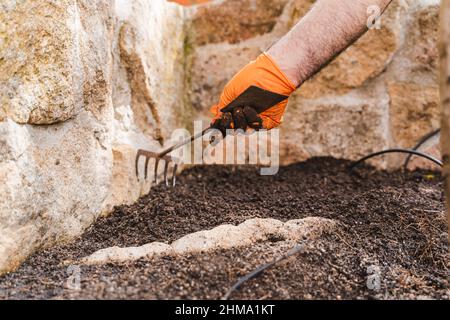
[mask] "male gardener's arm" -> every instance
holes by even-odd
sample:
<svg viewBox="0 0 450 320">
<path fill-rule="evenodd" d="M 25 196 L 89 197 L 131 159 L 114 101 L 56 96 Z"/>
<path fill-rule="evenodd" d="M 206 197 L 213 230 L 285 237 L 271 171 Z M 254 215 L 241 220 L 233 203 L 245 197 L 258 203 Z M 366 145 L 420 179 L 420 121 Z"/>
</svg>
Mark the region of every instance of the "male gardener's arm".
<svg viewBox="0 0 450 320">
<path fill-rule="evenodd" d="M 214 115 L 213 126 L 225 133 L 226 129 L 271 129 L 280 125 L 290 95 L 300 86 L 367 31 L 368 17 L 368 8 L 375 5 L 379 7 L 382 13 L 393 0 L 319 0 L 298 24 L 278 42 L 255 60 L 238 72 L 226 86 L 221 96 L 218 104 L 211 109 Z"/>
</svg>

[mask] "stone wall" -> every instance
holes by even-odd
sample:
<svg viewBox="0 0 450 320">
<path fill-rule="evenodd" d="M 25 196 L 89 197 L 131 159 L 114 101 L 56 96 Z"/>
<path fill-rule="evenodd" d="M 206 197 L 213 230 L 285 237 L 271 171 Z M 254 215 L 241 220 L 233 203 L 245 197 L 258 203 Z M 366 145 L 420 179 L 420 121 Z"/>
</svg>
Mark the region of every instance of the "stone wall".
<svg viewBox="0 0 450 320">
<path fill-rule="evenodd" d="M 313 4 L 314 0 L 223 0 L 192 8 L 186 8 L 161 0 L 41 0 L 27 1 L 3 0 L 0 4 L 0 274 L 14 269 L 35 250 L 76 238 L 102 214 L 107 214 L 115 205 L 134 202 L 150 190 L 150 183 L 137 181 L 134 169 L 135 153 L 138 148 L 157 150 L 170 143 L 168 139 L 175 128 L 190 127 L 195 118 L 209 119 L 208 109 L 214 103 L 225 84 L 238 70 L 284 34 Z M 296 93 L 292 98 L 282 131 L 282 160 L 286 163 L 323 155 L 354 159 L 368 152 L 392 146 L 411 146 L 422 135 L 439 126 L 437 64 L 437 0 L 397 1 L 382 19 L 381 29 L 371 31 Z M 381 167 L 398 165 L 398 157 L 374 162 Z"/>
<path fill-rule="evenodd" d="M 371 30 L 338 58 L 303 86 L 291 99 L 281 132 L 282 163 L 288 163 L 303 160 L 313 156 L 332 156 L 340 158 L 356 159 L 368 153 L 391 147 L 411 147 L 424 135 L 440 126 L 438 106 L 437 41 L 439 1 L 422 0 L 418 1 L 394 1 L 380 22 L 380 28 Z M 194 109 L 205 115 L 210 106 L 214 104 L 223 87 L 234 73 L 280 38 L 305 14 L 315 1 L 311 0 L 224 0 L 191 9 L 192 21 L 189 30 L 189 42 L 191 49 L 190 96 Z M 382 168 L 399 166 L 403 157 L 389 156 L 372 162 Z M 437 148 L 437 138 L 428 151 Z M 416 162 L 422 165 L 429 165 L 425 162 Z"/>
<path fill-rule="evenodd" d="M 183 101 L 184 73 L 184 12 L 180 6 L 160 0 L 42 0 L 24 1 L 2 0 L 0 7 L 0 273 L 13 269 L 34 250 L 76 237 L 102 213 L 109 212 L 114 205 L 133 202 L 150 189 L 148 184 L 138 183 L 134 173 L 134 157 L 136 147 L 159 149 L 184 117 Z"/>
</svg>

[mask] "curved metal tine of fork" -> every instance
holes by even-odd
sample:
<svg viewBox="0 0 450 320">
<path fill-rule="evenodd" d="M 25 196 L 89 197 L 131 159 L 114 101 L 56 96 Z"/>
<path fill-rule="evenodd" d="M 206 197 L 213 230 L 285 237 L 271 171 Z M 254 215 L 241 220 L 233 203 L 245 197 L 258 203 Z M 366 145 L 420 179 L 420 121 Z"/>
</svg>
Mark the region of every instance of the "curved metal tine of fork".
<svg viewBox="0 0 450 320">
<path fill-rule="evenodd" d="M 155 162 L 154 177 L 154 184 L 156 185 L 158 182 L 158 167 L 160 159 L 157 157 L 156 159 L 155 157 Z"/>
<path fill-rule="evenodd" d="M 164 180 L 167 187 L 169 187 L 168 174 L 169 164 L 169 160 L 167 159 L 165 159 L 164 176 Z"/>
<path fill-rule="evenodd" d="M 178 168 L 178 164 L 176 162 L 173 169 L 172 182 L 172 186 L 175 187 L 176 185 L 176 176 Z"/>
<path fill-rule="evenodd" d="M 148 176 L 148 167 L 150 159 L 150 157 L 148 156 L 146 156 L 145 167 L 144 165 L 145 175 L 145 180 L 147 180 Z"/>
</svg>

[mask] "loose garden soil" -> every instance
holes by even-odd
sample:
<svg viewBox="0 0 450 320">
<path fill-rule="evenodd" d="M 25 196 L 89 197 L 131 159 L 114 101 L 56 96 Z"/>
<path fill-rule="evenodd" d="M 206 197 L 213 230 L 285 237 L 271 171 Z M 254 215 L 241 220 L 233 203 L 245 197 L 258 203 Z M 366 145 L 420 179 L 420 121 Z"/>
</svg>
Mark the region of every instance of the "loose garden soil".
<svg viewBox="0 0 450 320">
<path fill-rule="evenodd" d="M 0 278 L 0 299 L 116 299 L 216 299 L 221 298 L 238 279 L 261 264 L 272 260 L 288 251 L 293 244 L 275 239 L 244 248 L 186 255 L 145 259 L 120 265 L 80 266 L 81 290 L 74 290 L 66 287 L 73 270 L 62 262 L 69 260 L 77 260 L 98 250 L 113 246 L 125 247 L 142 245 L 155 241 L 169 243 L 187 234 L 225 224 L 238 224 L 252 218 L 274 218 L 284 221 L 314 216 L 335 219 L 339 224 L 337 231 L 304 243 L 305 250 L 265 272 L 259 277 L 250 281 L 233 294 L 230 298 L 253 299 L 351 299 L 387 298 L 416 299 L 427 298 L 450 299 L 449 278 L 448 241 L 442 179 L 439 173 L 426 171 L 404 172 L 378 171 L 368 166 L 359 167 L 354 174 L 348 171 L 349 162 L 330 158 L 318 158 L 280 168 L 277 176 L 260 176 L 257 167 L 200 166 L 187 169 L 180 175 L 178 184 L 174 189 L 160 185 L 134 205 L 118 207 L 109 217 L 101 218 L 76 241 L 41 251 L 33 255 L 16 271 Z"/>
</svg>

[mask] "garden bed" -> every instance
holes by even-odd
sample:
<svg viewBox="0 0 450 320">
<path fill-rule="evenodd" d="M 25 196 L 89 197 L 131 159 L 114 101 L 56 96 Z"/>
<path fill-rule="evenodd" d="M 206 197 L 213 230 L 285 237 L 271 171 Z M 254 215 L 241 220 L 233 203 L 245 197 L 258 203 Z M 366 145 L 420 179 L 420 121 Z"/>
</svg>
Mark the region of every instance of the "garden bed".
<svg viewBox="0 0 450 320">
<path fill-rule="evenodd" d="M 449 299 L 448 272 L 448 241 L 441 176 L 437 173 L 423 171 L 407 172 L 385 172 L 366 166 L 357 169 L 357 174 L 351 174 L 347 168 L 350 162 L 328 158 L 316 158 L 308 161 L 280 168 L 279 175 L 262 177 L 256 167 L 222 167 L 218 166 L 196 167 L 184 171 L 173 190 L 160 185 L 134 205 L 118 207 L 110 217 L 100 219 L 77 241 L 42 251 L 32 256 L 15 272 L 0 278 L 0 299 L 5 298 L 138 298 L 157 299 L 184 298 L 221 298 L 239 277 L 288 251 L 294 244 L 274 239 L 248 247 L 139 260 L 125 264 L 109 264 L 93 266 L 81 265 L 81 290 L 71 290 L 65 287 L 69 274 L 64 261 L 76 261 L 98 250 L 114 246 L 126 247 L 139 246 L 156 241 L 169 243 L 191 233 L 212 228 L 224 224 L 238 224 L 253 218 L 272 218 L 284 221 L 309 217 L 321 217 L 334 220 L 339 224 L 339 228 L 316 239 L 303 243 L 305 250 L 245 284 L 232 298 L 272 299 L 353 298 L 438 298 Z M 369 287 L 366 281 L 375 270 L 380 282 L 380 288 Z"/>
</svg>

